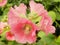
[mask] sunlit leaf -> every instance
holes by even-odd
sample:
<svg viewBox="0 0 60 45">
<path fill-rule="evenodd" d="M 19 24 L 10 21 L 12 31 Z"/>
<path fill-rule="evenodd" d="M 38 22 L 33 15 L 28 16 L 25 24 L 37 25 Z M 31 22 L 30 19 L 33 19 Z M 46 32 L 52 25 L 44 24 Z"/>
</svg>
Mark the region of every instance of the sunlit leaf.
<svg viewBox="0 0 60 45">
<path fill-rule="evenodd" d="M 60 0 L 52 0 L 55 2 L 60 2 Z"/>
<path fill-rule="evenodd" d="M 60 44 L 60 35 L 56 40 L 56 42 L 59 42 Z"/>
<path fill-rule="evenodd" d="M 49 11 L 48 13 L 50 17 L 51 17 L 53 22 L 56 20 L 56 15 L 54 11 Z"/>
<path fill-rule="evenodd" d="M 44 32 L 42 31 L 41 31 L 37 34 L 39 35 L 37 36 L 42 38 L 46 36 Z"/>
</svg>

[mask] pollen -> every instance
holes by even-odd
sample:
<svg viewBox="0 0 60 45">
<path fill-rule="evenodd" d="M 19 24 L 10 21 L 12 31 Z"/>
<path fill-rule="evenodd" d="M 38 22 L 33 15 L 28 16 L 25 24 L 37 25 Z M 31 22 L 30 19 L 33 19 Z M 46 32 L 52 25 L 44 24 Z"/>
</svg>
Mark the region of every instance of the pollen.
<svg viewBox="0 0 60 45">
<path fill-rule="evenodd" d="M 1 0 L 0 0 L 1 3 L 3 1 Z"/>
<path fill-rule="evenodd" d="M 31 30 L 31 26 L 29 25 L 25 25 L 24 30 L 25 30 L 25 34 L 28 34 Z"/>
</svg>

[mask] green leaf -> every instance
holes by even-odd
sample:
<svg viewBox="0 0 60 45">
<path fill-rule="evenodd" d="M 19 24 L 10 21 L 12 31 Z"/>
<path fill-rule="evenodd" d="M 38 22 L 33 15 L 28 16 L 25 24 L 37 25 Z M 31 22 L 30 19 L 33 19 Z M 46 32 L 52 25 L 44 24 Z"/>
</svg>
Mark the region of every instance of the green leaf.
<svg viewBox="0 0 60 45">
<path fill-rule="evenodd" d="M 60 20 L 60 15 L 57 14 L 56 17 L 57 20 Z"/>
<path fill-rule="evenodd" d="M 42 38 L 46 36 L 44 32 L 42 31 L 41 31 L 37 34 L 39 35 L 37 36 Z"/>
<path fill-rule="evenodd" d="M 54 44 L 55 45 L 54 39 L 55 41 L 55 36 L 51 34 L 45 35 L 45 33 L 41 31 L 41 32 L 38 33 L 38 36 L 41 37 L 41 40 L 37 42 L 37 45 L 40 45 L 38 44 L 43 45 L 53 45 Z"/>
<path fill-rule="evenodd" d="M 43 39 L 45 43 L 49 45 L 49 44 L 53 44 L 55 38 L 54 35 L 50 34 Z"/>
<path fill-rule="evenodd" d="M 4 18 L 0 20 L 3 22 L 7 22 L 8 18 L 7 19 L 7 15 L 3 15 L 2 18 Z"/>
<path fill-rule="evenodd" d="M 60 2 L 60 0 L 52 0 L 55 2 Z"/>
<path fill-rule="evenodd" d="M 34 0 L 38 2 L 41 1 L 43 0 L 41 0 Z"/>
<path fill-rule="evenodd" d="M 23 45 L 14 41 L 10 41 L 9 40 L 8 45 Z"/>
<path fill-rule="evenodd" d="M 57 8 L 60 13 L 60 7 L 58 8 Z"/>
<path fill-rule="evenodd" d="M 48 13 L 50 17 L 51 17 L 53 22 L 56 20 L 56 15 L 54 11 L 49 11 Z"/>
<path fill-rule="evenodd" d="M 45 44 L 43 40 L 39 40 L 36 44 L 37 45 L 44 45 Z"/>
<path fill-rule="evenodd" d="M 3 12 L 3 15 L 7 15 L 7 13 L 8 13 L 10 8 L 6 8 Z"/>
<path fill-rule="evenodd" d="M 0 42 L 0 45 L 7 45 L 3 42 Z"/>
<path fill-rule="evenodd" d="M 60 35 L 56 40 L 56 42 L 60 43 Z"/>
</svg>

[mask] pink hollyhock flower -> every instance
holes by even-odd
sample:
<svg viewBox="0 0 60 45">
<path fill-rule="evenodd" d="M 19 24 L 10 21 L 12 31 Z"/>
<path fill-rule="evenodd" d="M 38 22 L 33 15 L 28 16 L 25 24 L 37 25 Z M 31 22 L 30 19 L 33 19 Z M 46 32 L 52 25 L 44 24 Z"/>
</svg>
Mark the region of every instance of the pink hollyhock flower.
<svg viewBox="0 0 60 45">
<path fill-rule="evenodd" d="M 45 16 L 45 18 L 44 16 L 40 22 L 40 29 L 42 30 L 47 34 L 51 33 L 55 33 L 55 28 L 56 27 L 52 26 L 52 21 L 50 17 L 49 16 Z"/>
<path fill-rule="evenodd" d="M 7 23 L 5 22 L 0 22 L 0 35 L 3 31 L 4 27 L 8 26 L 7 25 Z"/>
<path fill-rule="evenodd" d="M 35 3 L 34 1 L 30 1 L 30 8 L 31 12 L 34 12 L 38 14 L 39 15 L 43 15 L 41 14 L 47 15 L 47 11 L 45 10 L 43 5 L 39 3 Z"/>
<path fill-rule="evenodd" d="M 36 34 L 35 34 L 37 29 L 35 24 L 34 24 L 28 20 L 24 19 L 21 19 L 20 22 L 17 23 L 11 30 L 11 31 L 15 36 L 15 40 L 20 43 L 24 43 L 29 42 L 27 43 L 32 43 L 36 41 Z"/>
<path fill-rule="evenodd" d="M 7 1 L 8 0 L 0 0 L 0 6 L 2 6 L 6 5 Z"/>
<path fill-rule="evenodd" d="M 32 43 L 36 41 L 36 33 L 35 35 L 37 28 L 37 26 L 29 20 L 28 19 L 19 17 L 18 9 L 17 11 L 18 8 L 15 7 L 15 9 L 11 8 L 8 14 L 8 22 L 11 28 L 11 31 L 14 35 L 16 41 L 20 43 L 28 43 L 26 42 L 31 43 Z M 24 10 L 24 12 L 22 11 L 24 13 L 20 13 L 20 14 L 24 14 L 25 13 L 26 9 L 26 8 L 23 9 L 24 6 L 21 5 L 23 10 Z M 20 10 L 20 7 L 19 8 Z"/>
<path fill-rule="evenodd" d="M 10 32 L 6 32 L 6 39 L 9 40 L 15 40 L 14 35 L 9 31 Z"/>
<path fill-rule="evenodd" d="M 48 16 L 48 12 L 45 10 L 43 5 L 39 3 L 35 3 L 34 1 L 30 1 L 30 6 L 31 12 L 35 12 L 39 15 L 43 17 L 42 18 L 40 22 L 40 30 L 43 30 L 46 34 L 50 33 L 54 33 L 55 31 L 55 27 L 52 26 L 52 21 L 51 17 Z"/>
</svg>

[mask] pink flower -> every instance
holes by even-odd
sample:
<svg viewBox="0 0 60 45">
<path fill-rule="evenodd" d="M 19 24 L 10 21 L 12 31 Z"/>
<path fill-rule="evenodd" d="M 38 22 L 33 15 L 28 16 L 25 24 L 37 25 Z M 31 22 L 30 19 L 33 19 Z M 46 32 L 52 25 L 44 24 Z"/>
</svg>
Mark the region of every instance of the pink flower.
<svg viewBox="0 0 60 45">
<path fill-rule="evenodd" d="M 39 3 L 35 3 L 34 1 L 30 1 L 30 8 L 31 12 L 34 12 L 38 14 L 38 15 L 42 15 L 44 12 L 45 14 L 44 15 L 47 15 L 47 11 L 45 10 L 43 5 Z"/>
<path fill-rule="evenodd" d="M 40 22 L 40 29 L 46 33 L 47 34 L 51 33 L 55 33 L 55 28 L 56 27 L 52 26 L 52 21 L 50 17 L 49 16 L 45 16 L 45 18 L 44 16 Z"/>
<path fill-rule="evenodd" d="M 45 10 L 43 5 L 39 3 L 35 3 L 34 1 L 30 1 L 30 8 L 31 12 L 35 12 L 36 13 L 40 16 L 42 16 L 42 18 L 39 23 L 40 23 L 40 30 L 44 31 L 46 34 L 53 33 L 55 32 L 55 28 L 56 27 L 52 26 L 52 21 L 51 17 L 48 16 L 48 12 Z"/>
<path fill-rule="evenodd" d="M 9 31 L 10 32 L 6 32 L 6 39 L 9 40 L 15 40 L 14 35 Z"/>
<path fill-rule="evenodd" d="M 0 22 L 0 35 L 3 31 L 3 30 L 7 25 L 7 23 L 5 22 Z"/>
<path fill-rule="evenodd" d="M 11 31 L 15 36 L 16 41 L 20 43 L 24 43 L 29 42 L 27 43 L 32 43 L 36 41 L 36 34 L 35 34 L 37 29 L 35 25 L 36 24 L 34 24 L 28 20 L 24 19 L 21 19 L 20 22 L 17 23 L 11 30 Z"/>
<path fill-rule="evenodd" d="M 7 2 L 7 0 L 0 0 L 0 6 L 5 6 Z"/>
<path fill-rule="evenodd" d="M 26 8 L 23 9 L 23 8 L 25 6 L 21 5 L 23 7 L 18 7 L 17 9 L 15 6 L 15 9 L 11 8 L 8 14 L 8 22 L 11 28 L 12 35 L 13 33 L 14 35 L 15 40 L 19 43 L 28 43 L 26 42 L 31 43 L 32 43 L 36 41 L 36 34 L 37 26 L 29 20 L 28 19 L 19 17 L 20 14 L 24 14 L 25 14 Z M 19 9 L 22 8 L 22 10 L 24 10 L 24 12 L 22 11 L 19 15 L 18 11 L 20 10 L 16 10 L 19 8 Z M 23 15 L 23 16 L 24 16 L 25 15 Z M 22 12 L 23 12 L 23 13 L 22 13 Z"/>
</svg>

